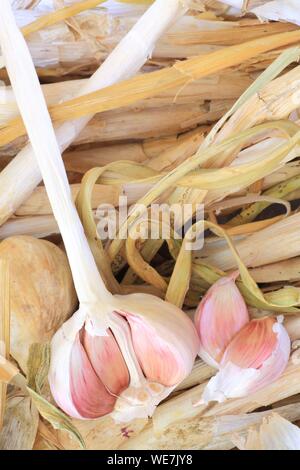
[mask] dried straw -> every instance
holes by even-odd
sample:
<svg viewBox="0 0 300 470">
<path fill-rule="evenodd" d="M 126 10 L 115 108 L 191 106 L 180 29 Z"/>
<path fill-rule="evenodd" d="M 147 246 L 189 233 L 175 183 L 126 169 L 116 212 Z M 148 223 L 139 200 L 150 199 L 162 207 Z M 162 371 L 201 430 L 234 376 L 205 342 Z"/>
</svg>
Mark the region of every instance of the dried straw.
<svg viewBox="0 0 300 470">
<path fill-rule="evenodd" d="M 8 261 L 0 260 L 0 361 L 4 359 L 9 360 L 10 342 L 10 306 L 9 283 L 9 266 L 7 262 Z M 0 381 L 0 432 L 2 427 L 3 423 L 5 409 L 6 397 L 7 385 L 3 382 Z"/>
</svg>

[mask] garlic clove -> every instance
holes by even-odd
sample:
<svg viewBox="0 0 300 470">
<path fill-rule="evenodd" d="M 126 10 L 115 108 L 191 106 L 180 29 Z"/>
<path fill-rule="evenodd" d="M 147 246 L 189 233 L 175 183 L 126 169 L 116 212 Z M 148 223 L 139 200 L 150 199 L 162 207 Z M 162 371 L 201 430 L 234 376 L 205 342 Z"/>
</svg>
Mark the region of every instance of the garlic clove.
<svg viewBox="0 0 300 470">
<path fill-rule="evenodd" d="M 182 373 L 181 360 L 176 351 L 163 337 L 158 336 L 156 330 L 143 319 L 135 315 L 130 314 L 126 314 L 126 318 L 130 325 L 132 336 L 134 349 L 141 367 L 148 380 L 159 383 L 165 386 L 173 386 L 182 380 Z M 185 376 L 185 369 L 183 373 Z"/>
<path fill-rule="evenodd" d="M 200 303 L 196 312 L 195 319 L 195 325 L 200 338 L 200 344 L 199 355 L 205 362 L 214 367 L 219 368 L 219 363 L 226 348 L 232 339 L 249 321 L 249 316 L 246 304 L 240 292 L 235 283 L 238 273 L 233 273 L 232 275 L 219 279 L 208 291 Z"/>
<path fill-rule="evenodd" d="M 133 294 L 125 296 L 114 296 L 115 312 L 110 318 L 110 324 L 114 335 L 117 340 L 130 373 L 130 386 L 119 396 L 112 415 L 117 422 L 126 422 L 136 418 L 144 418 L 151 417 L 157 405 L 171 393 L 174 389 L 191 371 L 199 346 L 199 340 L 193 323 L 181 310 L 171 304 L 151 295 L 141 294 Z"/>
<path fill-rule="evenodd" d="M 148 381 L 159 383 L 167 387 L 175 386 L 183 380 L 191 371 L 199 348 L 199 339 L 195 328 L 191 320 L 177 307 L 170 303 L 151 295 L 141 294 L 131 294 L 133 295 L 123 296 L 121 302 L 120 311 L 127 320 L 130 326 L 134 351 L 145 375 Z"/>
<path fill-rule="evenodd" d="M 76 408 L 73 402 L 70 386 L 71 382 L 70 359 L 74 343 L 77 335 L 83 326 L 84 324 L 86 315 L 79 309 L 56 333 L 52 339 L 51 344 L 51 359 L 48 377 L 51 392 L 55 401 L 62 410 L 72 417 L 82 419 L 82 417 Z"/>
<path fill-rule="evenodd" d="M 291 348 L 289 336 L 283 326 L 281 317 L 276 321 L 268 317 L 258 320 L 253 320 L 241 330 L 230 344 L 225 352 L 221 362 L 220 369 L 216 376 L 209 381 L 204 391 L 201 402 L 207 403 L 211 401 L 215 401 L 222 402 L 229 398 L 233 398 L 242 397 L 255 392 L 270 384 L 278 378 L 283 372 L 287 365 Z"/>
<path fill-rule="evenodd" d="M 228 346 L 222 358 L 221 365 L 230 362 L 242 368 L 258 368 L 269 358 L 276 347 L 277 341 L 277 335 L 273 328 L 276 323 L 276 319 L 269 317 L 259 319 L 255 319 L 249 322 L 232 340 Z"/>
<path fill-rule="evenodd" d="M 51 364 L 49 374 L 49 381 L 52 394 L 57 404 L 70 416 L 80 419 L 96 419 L 109 413 L 113 410 L 118 395 L 129 386 L 129 376 L 127 368 L 117 343 L 110 331 L 107 332 L 107 336 L 100 337 L 89 333 L 85 328 L 87 321 L 87 314 L 82 310 L 78 310 L 71 319 L 67 321 L 55 335 L 51 345 Z"/>
<path fill-rule="evenodd" d="M 117 422 L 124 423 L 140 418 L 147 418 L 152 416 L 158 404 L 172 392 L 175 387 L 166 387 L 161 384 L 149 381 L 143 372 L 140 365 L 133 346 L 132 334 L 129 323 L 121 312 L 113 312 L 110 321 L 111 327 L 115 337 L 119 345 L 128 368 L 130 376 L 130 383 L 128 388 L 119 396 L 112 414 L 113 419 Z M 123 298 L 123 305 L 125 300 L 128 300 L 128 296 Z M 140 305 L 140 310 L 142 310 L 142 305 Z"/>
<path fill-rule="evenodd" d="M 117 396 L 128 387 L 130 379 L 128 370 L 120 349 L 114 337 L 110 331 L 107 332 L 108 336 L 104 337 L 104 336 L 91 335 L 85 328 L 82 334 L 82 344 L 90 362 L 94 370 L 105 386 L 110 393 Z"/>
<path fill-rule="evenodd" d="M 95 419 L 110 413 L 113 409 L 115 404 L 116 398 L 109 393 L 100 379 L 97 375 L 81 343 L 79 332 L 78 334 L 72 348 L 70 358 L 70 390 L 73 403 L 80 416 L 87 419 Z"/>
</svg>

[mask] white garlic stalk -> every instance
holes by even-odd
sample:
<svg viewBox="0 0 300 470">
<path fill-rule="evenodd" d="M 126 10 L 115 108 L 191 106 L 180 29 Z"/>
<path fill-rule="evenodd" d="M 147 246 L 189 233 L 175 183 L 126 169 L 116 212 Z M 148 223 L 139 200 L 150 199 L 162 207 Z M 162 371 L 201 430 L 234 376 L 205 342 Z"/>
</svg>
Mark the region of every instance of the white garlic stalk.
<svg viewBox="0 0 300 470">
<path fill-rule="evenodd" d="M 81 96 L 111 85 L 121 80 L 129 78 L 137 73 L 151 54 L 159 37 L 170 27 L 175 20 L 186 12 L 188 8 L 188 2 L 184 0 L 156 0 L 138 21 L 105 61 L 74 97 Z M 0 174 L 0 186 L 2 190 L 0 196 L 0 223 L 6 221 L 16 210 L 19 206 L 32 192 L 41 180 L 41 173 L 36 162 L 32 147 L 29 143 L 7 166 Z M 93 117 L 92 115 L 64 123 L 56 129 L 56 137 L 62 152 L 70 145 Z"/>
<path fill-rule="evenodd" d="M 46 186 L 47 192 L 66 247 L 81 307 L 75 314 L 56 334 L 52 342 L 52 357 L 49 379 L 53 395 L 59 405 L 70 415 L 78 418 L 91 419 L 113 412 L 116 419 L 122 421 L 152 415 L 156 405 L 170 393 L 190 372 L 199 347 L 198 335 L 190 319 L 178 308 L 153 296 L 142 294 L 126 296 L 112 296 L 107 290 L 98 272 L 77 213 L 73 204 L 59 148 L 43 94 L 25 40 L 18 29 L 8 0 L 2 0 L 0 22 L 0 42 L 14 93 Z"/>
</svg>

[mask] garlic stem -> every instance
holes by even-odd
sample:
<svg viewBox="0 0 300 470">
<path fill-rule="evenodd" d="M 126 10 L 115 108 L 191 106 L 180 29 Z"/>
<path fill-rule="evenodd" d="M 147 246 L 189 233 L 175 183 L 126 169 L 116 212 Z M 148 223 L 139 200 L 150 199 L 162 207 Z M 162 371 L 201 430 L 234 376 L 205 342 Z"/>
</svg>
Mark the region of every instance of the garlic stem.
<svg viewBox="0 0 300 470">
<path fill-rule="evenodd" d="M 182 0 L 156 0 L 122 40 L 106 60 L 82 88 L 76 97 L 86 94 L 111 85 L 121 80 L 126 79 L 136 74 L 151 54 L 156 42 L 163 33 L 176 19 L 184 14 L 187 10 L 186 2 Z M 41 181 L 41 174 L 34 155 L 32 145 L 27 145 L 7 166 L 0 174 L 0 185 L 2 189 L 0 197 L 0 223 L 6 221 Z M 61 151 L 65 150 L 74 140 L 86 126 L 93 116 L 92 115 L 71 121 L 65 123 L 56 130 L 56 135 Z"/>
</svg>

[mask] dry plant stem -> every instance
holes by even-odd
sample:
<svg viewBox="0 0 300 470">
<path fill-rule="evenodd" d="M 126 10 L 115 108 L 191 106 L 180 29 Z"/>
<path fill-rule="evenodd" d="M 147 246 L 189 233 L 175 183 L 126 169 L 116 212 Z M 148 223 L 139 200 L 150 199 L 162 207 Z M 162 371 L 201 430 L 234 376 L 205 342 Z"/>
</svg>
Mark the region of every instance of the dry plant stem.
<svg viewBox="0 0 300 470">
<path fill-rule="evenodd" d="M 180 427 L 175 425 L 174 430 L 170 429 L 165 433 L 159 436 L 152 436 L 148 446 L 152 449 L 155 448 L 173 450 L 176 442 L 176 448 L 192 450 L 198 449 L 205 450 L 229 450 L 235 447 L 232 440 L 235 433 L 247 433 L 250 426 L 260 424 L 263 418 L 269 415 L 275 411 L 290 421 L 295 421 L 299 419 L 300 413 L 300 402 L 282 406 L 276 406 L 271 410 L 260 412 L 249 413 L 229 414 L 205 417 L 185 422 L 180 422 Z M 130 449 L 134 444 L 133 438 L 119 448 L 121 449 Z"/>
<path fill-rule="evenodd" d="M 1 260 L 0 263 L 0 361 L 2 357 L 9 359 L 10 342 L 10 310 L 9 287 L 9 264 L 5 261 Z M 0 433 L 3 423 L 5 408 L 7 385 L 4 383 L 0 382 Z"/>
<path fill-rule="evenodd" d="M 97 71 L 80 91 L 81 95 L 103 88 L 137 73 L 152 51 L 156 41 L 161 35 L 179 16 L 184 14 L 186 10 L 180 0 L 156 0 L 131 30 Z M 5 221 L 28 196 L 41 180 L 41 176 L 32 149 L 31 145 L 27 145 L 6 168 L 0 175 L 0 183 L 3 176 L 3 189 L 0 201 L 0 220 Z M 68 121 L 56 130 L 56 136 L 61 150 L 65 150 L 75 139 L 93 117 L 93 113 L 89 113 L 80 119 Z M 18 190 L 14 184 L 16 181 L 21 184 Z"/>
<path fill-rule="evenodd" d="M 30 217 L 19 217 L 13 218 L 9 220 L 4 224 L 0 228 L 0 240 L 13 236 L 18 235 L 25 235 L 32 236 L 38 238 L 44 238 L 50 235 L 55 234 L 60 234 L 59 229 L 56 221 L 55 220 L 54 216 L 34 216 Z"/>
<path fill-rule="evenodd" d="M 240 71 L 232 72 L 227 70 L 227 73 L 216 75 L 191 82 L 184 87 L 176 87 L 154 97 L 141 101 L 126 108 L 133 112 L 137 109 L 160 108 L 171 105 L 196 104 L 194 103 L 204 104 L 205 101 L 212 100 L 215 105 L 219 104 L 221 100 L 229 100 L 236 99 L 253 83 L 253 78 L 251 74 Z M 61 102 L 65 101 L 68 97 L 77 95 L 80 90 L 88 81 L 88 79 L 81 79 L 51 83 L 42 85 L 43 92 L 48 106 L 54 105 Z M 19 112 L 15 100 L 13 93 L 10 87 L 5 87 L 5 103 L 0 103 L 0 124 L 4 125 L 13 119 L 19 116 Z M 122 108 L 122 113 L 126 110 Z"/>
<path fill-rule="evenodd" d="M 193 174 L 188 174 L 207 161 L 211 155 L 216 155 L 223 152 L 228 145 L 231 145 L 232 139 L 235 141 L 237 137 L 233 137 L 218 146 L 210 147 L 201 153 L 201 150 L 170 172 L 159 179 L 156 177 L 151 181 L 157 181 L 156 185 L 138 202 L 146 208 L 165 191 L 176 184 L 181 184 L 185 187 L 193 187 Z M 141 215 L 140 210 L 140 206 L 133 208 L 129 214 L 127 221 L 120 226 L 118 238 L 114 239 L 108 248 L 109 256 L 113 260 L 122 247 L 123 243 L 122 239 L 127 230 L 131 228 L 133 224 Z M 233 176 L 233 180 L 225 177 L 227 185 L 237 184 L 236 179 L 239 179 L 238 184 L 242 186 L 242 175 L 237 175 L 239 171 L 228 167 L 221 170 L 215 170 L 215 173 L 211 172 L 209 175 L 215 174 L 214 186 L 218 180 L 224 182 L 224 177 L 223 173 L 229 171 Z M 299 140 L 300 133 L 296 132 L 294 136 L 290 139 L 287 150 L 283 151 L 283 146 L 272 155 L 272 160 L 275 156 L 279 163 L 283 159 L 284 155 L 289 152 Z M 209 188 L 205 183 L 205 177 L 197 176 L 197 182 L 195 186 L 205 189 Z M 242 168 L 247 174 L 247 187 L 250 182 L 249 177 L 251 173 L 247 165 Z M 259 127 L 245 132 L 242 136 L 253 134 L 258 131 Z M 293 132 L 298 131 L 298 127 L 293 124 Z M 279 123 L 269 124 L 276 127 Z M 267 123 L 265 126 L 269 126 Z M 263 170 L 266 172 L 266 168 Z"/>
<path fill-rule="evenodd" d="M 265 283 L 283 281 L 300 281 L 300 257 L 296 257 L 283 261 L 251 269 L 250 272 L 255 281 L 259 283 Z"/>
<path fill-rule="evenodd" d="M 190 440 L 195 439 L 195 431 L 197 434 L 197 442 L 194 441 L 195 448 L 200 449 L 207 447 L 213 436 L 207 432 L 207 423 L 206 419 L 217 419 L 222 416 L 231 415 L 237 415 L 243 413 L 249 413 L 261 407 L 270 405 L 278 401 L 296 394 L 300 393 L 300 368 L 290 363 L 284 374 L 274 383 L 250 396 L 242 398 L 233 399 L 221 404 L 215 404 L 208 406 L 192 406 L 198 399 L 206 385 L 206 382 L 187 391 L 159 406 L 153 417 L 153 421 L 136 437 L 129 440 L 121 449 L 145 449 L 172 448 L 175 439 L 177 444 L 181 436 L 180 444 L 182 448 L 189 448 Z"/>
<path fill-rule="evenodd" d="M 206 364 L 201 360 L 197 360 L 194 365 L 193 369 L 191 373 L 174 391 L 177 392 L 190 389 L 191 388 L 204 382 L 212 377 L 215 373 L 215 369 L 211 367 Z"/>
<path fill-rule="evenodd" d="M 40 420 L 39 422 L 37 436 L 33 450 L 49 450 L 48 447 L 49 445 L 50 449 L 51 450 L 66 450 L 60 442 L 56 434 L 56 431 L 48 426 L 42 421 Z M 38 447 L 42 444 L 40 443 L 45 444 L 46 448 L 46 449 Z"/>
<path fill-rule="evenodd" d="M 147 187 L 143 188 L 142 184 L 140 187 L 134 188 L 134 184 L 130 185 L 120 183 L 115 185 L 97 185 L 95 186 L 92 198 L 92 208 L 97 209 L 100 204 L 110 204 L 116 207 L 119 207 L 119 196 L 125 196 L 128 198 L 128 204 L 132 204 L 145 194 Z M 44 187 L 38 186 L 28 199 L 18 209 L 15 214 L 17 216 L 31 216 L 48 215 L 52 214 L 52 210 L 47 193 Z M 80 188 L 80 184 L 74 184 L 69 186 L 72 195 L 72 199 L 75 200 L 78 194 Z"/>
<path fill-rule="evenodd" d="M 265 51 L 275 49 L 284 45 L 293 44 L 300 40 L 300 31 L 295 31 L 267 37 L 264 41 L 259 39 L 234 46 L 229 47 L 225 50 L 218 51 L 202 56 L 176 63 L 172 67 L 159 71 L 141 75 L 112 86 L 106 85 L 108 89 L 91 92 L 83 90 L 79 97 L 51 107 L 50 111 L 53 121 L 62 121 L 71 120 L 75 117 L 81 117 L 130 105 L 137 101 L 152 97 L 175 87 L 183 87 L 190 82 L 221 71 L 234 65 L 239 64 L 250 57 L 254 57 Z M 2 131 L 1 143 L 8 142 L 24 134 L 25 130 L 21 119 L 17 118 Z"/>
<path fill-rule="evenodd" d="M 56 42 L 50 42 L 45 52 L 43 33 L 28 38 L 28 44 L 32 51 L 32 56 L 36 66 L 40 67 L 38 72 L 41 77 L 48 73 L 57 78 L 62 75 L 71 74 L 85 74 L 87 69 L 93 70 L 98 62 L 104 60 L 114 47 L 126 33 L 140 14 L 133 11 L 128 15 L 114 15 L 109 12 L 104 14 L 104 10 L 94 10 L 92 14 L 88 12 L 71 20 L 71 30 L 60 24 L 50 29 L 50 34 L 59 38 L 59 49 L 57 50 Z M 166 66 L 170 60 L 192 57 L 243 42 L 258 38 L 262 38 L 274 34 L 296 30 L 297 26 L 289 23 L 274 22 L 267 24 L 262 24 L 256 19 L 249 19 L 247 23 L 236 21 L 206 21 L 188 14 L 183 21 L 176 22 L 173 28 L 165 34 L 157 44 L 153 53 L 154 60 L 150 61 L 152 67 L 159 65 Z M 270 61 L 276 53 L 260 56 L 256 62 L 256 67 L 264 68 L 266 63 Z M 101 37 L 97 32 L 100 22 L 103 26 Z M 74 47 L 76 47 L 76 59 L 74 55 Z M 131 5 L 132 11 L 135 6 Z"/>
<path fill-rule="evenodd" d="M 300 214 L 296 213 L 252 235 L 240 241 L 236 241 L 235 245 L 244 263 L 249 267 L 257 267 L 299 256 L 300 252 L 300 239 L 298 227 L 299 227 Z M 226 271 L 235 268 L 236 264 L 229 250 L 225 247 L 220 248 L 211 246 L 208 251 L 206 248 L 204 253 L 205 261 Z M 269 249 L 272 245 L 272 250 Z"/>
<path fill-rule="evenodd" d="M 22 28 L 22 32 L 25 37 L 33 33 L 62 21 L 63 21 L 84 11 L 95 7 L 100 4 L 106 0 L 85 0 L 70 6 L 65 7 L 58 10 L 50 13 L 39 18 L 37 20 Z"/>
</svg>

